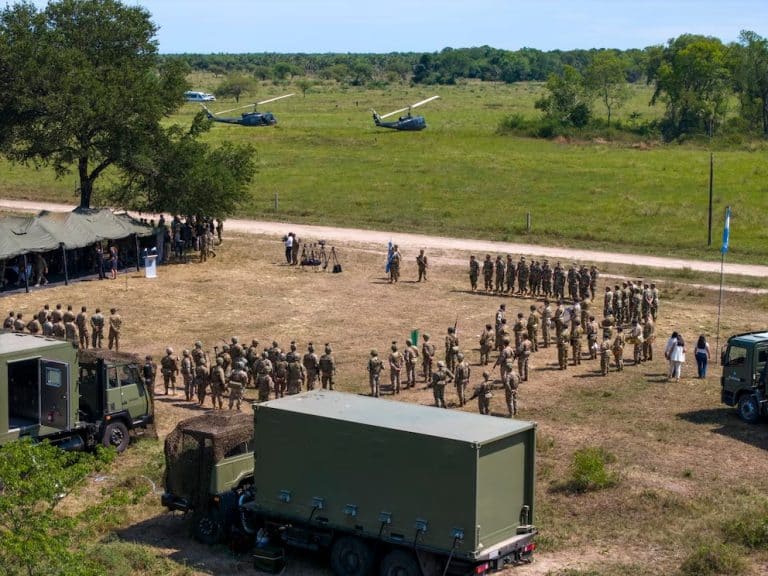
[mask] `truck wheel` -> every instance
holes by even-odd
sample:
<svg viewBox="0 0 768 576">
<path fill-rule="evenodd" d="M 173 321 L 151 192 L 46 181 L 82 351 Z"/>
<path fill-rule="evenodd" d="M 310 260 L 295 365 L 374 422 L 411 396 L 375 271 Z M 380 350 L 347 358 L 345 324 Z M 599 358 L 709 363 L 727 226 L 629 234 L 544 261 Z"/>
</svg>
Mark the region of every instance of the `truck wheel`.
<svg viewBox="0 0 768 576">
<path fill-rule="evenodd" d="M 337 576 L 364 576 L 370 573 L 373 565 L 373 554 L 370 546 L 360 538 L 348 536 L 343 536 L 336 540 L 332 546 L 330 559 L 333 572 Z"/>
<path fill-rule="evenodd" d="M 380 572 L 380 576 L 421 576 L 421 570 L 416 559 L 413 554 L 399 549 L 395 549 L 385 556 L 381 563 Z"/>
<path fill-rule="evenodd" d="M 194 535 L 197 540 L 204 544 L 212 546 L 221 542 L 223 535 L 223 525 L 218 511 L 211 510 L 206 513 L 197 516 L 194 521 Z"/>
<path fill-rule="evenodd" d="M 738 412 L 741 419 L 748 423 L 753 424 L 757 423 L 760 418 L 760 408 L 756 396 L 753 394 L 744 394 L 739 398 L 738 407 Z"/>
<path fill-rule="evenodd" d="M 128 446 L 130 439 L 128 430 L 124 423 L 117 421 L 111 423 L 105 428 L 101 443 L 106 447 L 115 447 L 118 453 L 122 453 Z"/>
</svg>

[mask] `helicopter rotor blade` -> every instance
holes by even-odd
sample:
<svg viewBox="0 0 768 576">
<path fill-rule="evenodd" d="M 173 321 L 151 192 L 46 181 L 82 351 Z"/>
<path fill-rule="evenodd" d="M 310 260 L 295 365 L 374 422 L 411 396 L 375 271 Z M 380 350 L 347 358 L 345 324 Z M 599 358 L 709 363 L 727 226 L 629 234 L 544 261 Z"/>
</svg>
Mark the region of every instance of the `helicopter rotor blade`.
<svg viewBox="0 0 768 576">
<path fill-rule="evenodd" d="M 234 108 L 222 111 L 220 111 L 216 113 L 211 113 L 215 115 L 223 114 L 246 108 L 253 106 L 255 105 L 253 104 L 248 104 Z"/>
<path fill-rule="evenodd" d="M 437 95 L 436 95 L 431 97 L 414 104 L 410 106 L 410 108 L 414 108 L 425 104 L 439 98 L 441 96 Z"/>
<path fill-rule="evenodd" d="M 405 107 L 386 114 L 380 116 L 381 119 L 383 119 L 402 112 L 406 111 L 410 109 L 410 107 Z"/>
<path fill-rule="evenodd" d="M 262 101 L 256 103 L 256 105 L 260 105 L 272 102 L 289 97 L 296 95 L 293 93 L 289 93 L 291 94 L 288 94 L 276 97 Z"/>
<path fill-rule="evenodd" d="M 441 96 L 436 95 L 416 103 L 409 106 L 380 116 L 381 119 L 406 111 L 410 111 L 411 109 L 425 104 L 439 98 Z"/>
</svg>

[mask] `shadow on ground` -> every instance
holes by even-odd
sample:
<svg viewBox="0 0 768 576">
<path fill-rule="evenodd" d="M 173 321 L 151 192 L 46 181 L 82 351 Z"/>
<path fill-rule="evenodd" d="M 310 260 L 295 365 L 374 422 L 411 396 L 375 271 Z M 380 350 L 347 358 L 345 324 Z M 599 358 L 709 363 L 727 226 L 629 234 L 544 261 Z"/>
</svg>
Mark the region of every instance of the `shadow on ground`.
<svg viewBox="0 0 768 576">
<path fill-rule="evenodd" d="M 732 408 L 724 407 L 720 408 L 710 408 L 681 413 L 677 414 L 677 417 L 694 424 L 713 426 L 710 432 L 728 437 L 743 443 L 751 445 L 764 450 L 768 450 L 768 423 L 764 420 L 757 424 L 753 425 L 743 422 Z"/>
</svg>

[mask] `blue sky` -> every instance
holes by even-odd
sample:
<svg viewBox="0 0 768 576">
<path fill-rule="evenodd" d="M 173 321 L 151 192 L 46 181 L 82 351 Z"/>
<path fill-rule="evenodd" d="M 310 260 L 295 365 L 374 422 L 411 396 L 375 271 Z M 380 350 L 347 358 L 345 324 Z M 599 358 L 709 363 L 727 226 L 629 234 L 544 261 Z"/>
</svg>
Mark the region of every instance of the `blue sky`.
<svg viewBox="0 0 768 576">
<path fill-rule="evenodd" d="M 438 51 L 445 47 L 465 47 L 485 45 L 512 50 L 529 47 L 545 50 L 583 48 L 641 48 L 662 43 L 684 32 L 715 36 L 727 42 L 736 40 L 741 29 L 751 30 L 768 37 L 768 0 L 657 0 L 639 1 L 617 0 L 408 0 L 389 0 L 374 2 L 359 0 L 124 0 L 126 4 L 146 7 L 159 27 L 159 48 L 162 53 L 195 52 L 205 53 L 280 52 L 349 52 Z"/>
</svg>

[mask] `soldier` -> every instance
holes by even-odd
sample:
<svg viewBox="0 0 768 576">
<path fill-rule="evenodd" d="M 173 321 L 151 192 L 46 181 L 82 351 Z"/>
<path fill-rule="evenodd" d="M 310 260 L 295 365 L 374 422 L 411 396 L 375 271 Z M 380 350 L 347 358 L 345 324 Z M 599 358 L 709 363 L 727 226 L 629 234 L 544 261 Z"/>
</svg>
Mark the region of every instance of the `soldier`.
<svg viewBox="0 0 768 576">
<path fill-rule="evenodd" d="M 455 333 L 455 328 L 451 327 L 448 327 L 445 339 L 445 360 L 448 371 L 453 371 L 459 351 L 459 341 L 458 337 Z"/>
<path fill-rule="evenodd" d="M 229 347 L 229 351 L 233 363 L 244 357 L 245 351 L 243 347 L 239 342 L 239 338 L 235 336 L 231 338 L 231 343 Z"/>
<path fill-rule="evenodd" d="M 514 335 L 515 341 L 515 349 L 518 349 L 523 339 L 522 336 L 526 331 L 526 327 L 523 319 L 524 317 L 523 313 L 517 313 L 517 319 L 513 328 Z"/>
<path fill-rule="evenodd" d="M 529 268 L 524 256 L 521 256 L 520 260 L 517 267 L 518 281 L 518 294 L 523 295 L 527 293 L 528 282 L 529 272 Z"/>
<path fill-rule="evenodd" d="M 26 323 L 23 319 L 23 313 L 19 311 L 16 315 L 16 319 L 14 320 L 13 329 L 16 332 L 24 332 L 26 327 Z"/>
<path fill-rule="evenodd" d="M 48 304 L 46 304 L 38 311 L 37 316 L 37 318 L 41 325 L 45 323 L 46 319 L 50 314 L 50 309 Z"/>
<path fill-rule="evenodd" d="M 609 284 L 605 288 L 604 298 L 603 317 L 607 316 L 613 313 L 613 301 L 614 295 Z"/>
<path fill-rule="evenodd" d="M 616 330 L 616 335 L 611 346 L 614 357 L 617 369 L 617 371 L 623 371 L 624 365 L 623 359 L 624 339 L 623 331 L 621 326 L 618 326 Z"/>
<path fill-rule="evenodd" d="M 621 321 L 624 323 L 628 323 L 630 319 L 629 313 L 629 309 L 630 303 L 632 299 L 632 295 L 629 286 L 628 282 L 622 282 L 622 312 Z"/>
<path fill-rule="evenodd" d="M 550 303 L 550 301 L 545 297 L 543 306 L 540 311 L 543 342 L 543 347 L 548 348 L 550 344 L 550 330 L 552 322 L 552 315 L 553 315 Z"/>
<path fill-rule="evenodd" d="M 119 351 L 119 341 L 122 324 L 122 320 L 116 308 L 111 308 L 110 311 L 108 341 L 109 339 L 108 347 L 110 350 L 114 347 L 116 352 Z"/>
<path fill-rule="evenodd" d="M 428 258 L 425 254 L 424 249 L 420 249 L 419 255 L 416 258 L 417 265 L 418 269 L 418 278 L 417 282 L 421 282 L 422 278 L 426 283 L 427 279 Z"/>
<path fill-rule="evenodd" d="M 573 360 L 573 365 L 581 365 L 581 336 L 583 332 L 580 321 L 579 319 L 573 321 L 573 326 L 570 333 L 570 342 L 572 350 Z"/>
<path fill-rule="evenodd" d="M 141 371 L 145 386 L 145 388 L 149 391 L 152 396 L 155 392 L 155 386 L 157 367 L 156 363 L 154 363 L 151 355 L 147 355 L 145 358 L 145 362 Z"/>
<path fill-rule="evenodd" d="M 194 395 L 193 382 L 194 368 L 190 352 L 188 349 L 184 349 L 180 369 L 184 384 L 185 401 L 192 401 Z"/>
<path fill-rule="evenodd" d="M 495 337 L 491 324 L 486 324 L 484 332 L 480 336 L 479 342 L 480 348 L 480 364 L 484 366 L 489 363 L 490 354 L 494 347 Z"/>
<path fill-rule="evenodd" d="M 442 361 L 438 361 L 437 365 L 437 369 L 432 375 L 432 381 L 433 395 L 436 407 L 448 408 L 445 402 L 444 393 L 445 387 L 448 382 L 453 380 L 454 376 L 452 372 L 446 368 L 446 364 Z"/>
<path fill-rule="evenodd" d="M 614 319 L 617 325 L 622 324 L 623 298 L 623 292 L 619 285 L 615 285 L 613 292 L 613 313 Z"/>
<path fill-rule="evenodd" d="M 232 366 L 233 362 L 232 357 L 230 353 L 230 346 L 227 344 L 223 344 L 221 352 L 217 353 L 217 357 L 220 357 L 222 360 L 222 368 L 224 369 L 225 375 L 228 377 L 232 370 Z M 216 347 L 213 348 L 217 351 Z"/>
<path fill-rule="evenodd" d="M 81 306 L 81 312 L 76 316 L 75 323 L 77 327 L 79 339 L 79 345 L 80 349 L 87 349 L 89 344 L 88 318 L 86 306 Z"/>
<path fill-rule="evenodd" d="M 582 327 L 586 327 L 590 316 L 589 312 L 591 305 L 591 301 L 589 298 L 585 298 L 579 303 L 580 309 L 580 319 Z"/>
<path fill-rule="evenodd" d="M 592 296 L 590 289 L 590 284 L 591 280 L 589 272 L 586 266 L 582 265 L 580 269 L 578 274 L 579 284 L 579 300 L 591 300 Z"/>
<path fill-rule="evenodd" d="M 600 351 L 601 373 L 604 376 L 608 374 L 610 362 L 611 346 L 609 339 L 603 339 L 600 345 Z"/>
<path fill-rule="evenodd" d="M 416 363 L 419 356 L 419 352 L 417 347 L 413 345 L 413 342 L 409 339 L 407 339 L 405 348 L 403 353 L 404 357 L 406 372 L 406 388 L 411 388 L 415 387 L 416 381 L 415 373 L 416 369 Z"/>
<path fill-rule="evenodd" d="M 26 324 L 26 330 L 33 334 L 37 334 L 41 332 L 42 328 L 36 316 L 33 316 L 32 320 Z"/>
<path fill-rule="evenodd" d="M 241 411 L 241 403 L 243 399 L 243 393 L 248 381 L 248 376 L 245 370 L 246 364 L 244 359 L 240 359 L 234 363 L 234 367 L 229 379 L 228 385 L 229 391 L 229 404 L 228 406 L 231 411 L 234 407 L 237 411 Z"/>
<path fill-rule="evenodd" d="M 538 338 L 539 320 L 539 316 L 535 305 L 530 305 L 530 313 L 526 325 L 528 338 L 531 346 L 531 350 L 534 352 L 538 351 Z"/>
<path fill-rule="evenodd" d="M 599 277 L 599 273 L 598 269 L 595 265 L 591 265 L 589 270 L 591 299 L 593 300 L 596 293 L 597 283 Z"/>
<path fill-rule="evenodd" d="M 280 398 L 284 397 L 287 383 L 288 365 L 287 358 L 285 353 L 281 353 L 279 359 L 274 365 L 274 385 L 276 398 Z"/>
<path fill-rule="evenodd" d="M 369 375 L 369 383 L 372 397 L 379 397 L 380 381 L 380 376 L 384 367 L 383 362 L 379 359 L 377 351 L 375 349 L 370 351 L 370 357 L 368 361 L 367 368 Z"/>
<path fill-rule="evenodd" d="M 565 280 L 565 275 L 561 265 L 559 261 L 558 261 L 553 271 L 553 282 L 554 296 L 559 300 L 563 300 L 565 296 L 564 292 Z"/>
<path fill-rule="evenodd" d="M 78 340 L 77 329 L 74 321 L 68 321 L 64 323 L 65 335 L 65 339 L 75 344 L 76 345 Z"/>
<path fill-rule="evenodd" d="M 615 324 L 613 315 L 609 313 L 603 319 L 600 324 L 600 326 L 602 329 L 602 339 L 611 341 L 613 332 L 613 327 Z"/>
<path fill-rule="evenodd" d="M 643 301 L 642 291 L 639 284 L 633 289 L 633 308 L 631 318 L 638 321 L 645 316 L 641 316 Z"/>
<path fill-rule="evenodd" d="M 517 399 L 520 380 L 520 376 L 513 368 L 508 374 L 506 378 L 503 382 L 505 393 L 505 402 L 508 410 L 508 414 L 510 418 L 517 415 Z"/>
<path fill-rule="evenodd" d="M 277 341 L 273 341 L 271 347 L 267 351 L 268 358 L 273 366 L 279 359 L 280 355 L 282 351 Z"/>
<path fill-rule="evenodd" d="M 319 368 L 322 388 L 332 390 L 334 389 L 334 377 L 336 370 L 335 360 L 332 354 L 332 349 L 329 343 L 325 343 L 324 353 L 319 360 Z"/>
<path fill-rule="evenodd" d="M 538 261 L 534 261 L 531 265 L 530 272 L 530 278 L 529 282 L 531 290 L 532 295 L 536 296 L 540 293 L 541 289 L 541 266 Z"/>
<path fill-rule="evenodd" d="M 504 321 L 506 312 L 506 306 L 503 302 L 496 313 L 494 327 L 496 335 L 496 342 L 500 349 L 502 341 L 500 333 L 500 329 L 503 321 Z"/>
<path fill-rule="evenodd" d="M 655 339 L 655 325 L 650 312 L 645 316 L 646 320 L 643 326 L 642 334 L 643 338 L 643 342 L 642 357 L 643 361 L 653 361 L 653 343 Z"/>
<path fill-rule="evenodd" d="M 599 328 L 594 316 L 590 315 L 586 327 L 586 331 L 589 355 L 590 359 L 597 359 L 598 351 L 598 345 L 597 343 Z"/>
<path fill-rule="evenodd" d="M 169 395 L 169 386 L 173 395 L 176 395 L 176 376 L 179 372 L 179 361 L 178 357 L 174 355 L 174 351 L 171 347 L 167 347 L 165 356 L 161 360 L 161 374 L 162 372 L 165 395 Z M 224 363 L 222 358 L 222 362 L 220 365 Z M 222 384 L 224 383 L 222 379 Z"/>
<path fill-rule="evenodd" d="M 631 321 L 631 328 L 629 334 L 628 341 L 633 344 L 633 365 L 638 365 L 642 360 L 642 351 L 643 345 L 642 328 L 636 319 Z"/>
<path fill-rule="evenodd" d="M 482 268 L 484 279 L 484 290 L 487 292 L 491 292 L 493 289 L 493 279 L 494 267 L 493 262 L 491 259 L 491 255 L 487 254 L 483 263 L 483 268 Z"/>
<path fill-rule="evenodd" d="M 393 393 L 398 395 L 400 392 L 400 387 L 401 373 L 404 363 L 403 355 L 398 350 L 397 344 L 394 340 L 391 345 L 391 352 L 388 357 L 388 365 L 390 372 L 390 380 Z"/>
<path fill-rule="evenodd" d="M 657 315 L 659 306 L 659 302 L 660 294 L 658 289 L 655 284 L 656 283 L 651 283 L 650 286 L 652 294 L 652 301 L 650 310 L 654 323 L 657 319 Z"/>
<path fill-rule="evenodd" d="M 270 392 L 274 385 L 272 378 L 268 372 L 260 372 L 256 379 L 256 385 L 258 392 L 258 402 L 261 403 L 269 400 Z"/>
<path fill-rule="evenodd" d="M 573 264 L 568 270 L 566 278 L 568 286 L 568 294 L 570 299 L 574 302 L 578 301 L 578 284 L 577 273 Z"/>
<path fill-rule="evenodd" d="M 42 332 L 43 336 L 47 336 L 49 337 L 53 335 L 53 324 L 50 315 L 48 315 L 42 327 Z"/>
<path fill-rule="evenodd" d="M 299 358 L 297 354 L 287 356 L 288 365 L 287 370 L 287 388 L 286 393 L 289 395 L 294 395 L 299 393 L 306 380 L 306 374 L 304 368 L 299 362 Z"/>
<path fill-rule="evenodd" d="M 524 382 L 528 381 L 529 367 L 529 360 L 533 347 L 531 342 L 527 333 L 523 335 L 521 343 L 517 350 L 518 368 L 518 372 L 520 379 Z"/>
<path fill-rule="evenodd" d="M 504 291 L 505 275 L 505 264 L 503 259 L 501 255 L 497 255 L 495 263 L 495 289 L 496 293 L 500 294 Z"/>
<path fill-rule="evenodd" d="M 547 260 L 544 260 L 541 268 L 542 288 L 543 292 L 546 297 L 551 297 L 553 293 L 552 286 L 553 272 Z"/>
<path fill-rule="evenodd" d="M 642 298 L 642 317 L 643 319 L 647 318 L 650 313 L 651 308 L 653 301 L 653 293 L 648 283 L 645 283 L 643 287 Z"/>
<path fill-rule="evenodd" d="M 506 318 L 502 320 L 501 325 L 499 329 L 498 334 L 496 341 L 496 349 L 500 352 L 503 347 L 504 338 L 508 338 L 511 342 L 512 336 Z"/>
<path fill-rule="evenodd" d="M 100 308 L 96 308 L 94 315 L 91 317 L 90 322 L 92 329 L 92 348 L 102 348 L 103 332 L 105 321 L 103 316 L 101 313 Z"/>
<path fill-rule="evenodd" d="M 223 394 L 226 388 L 226 374 L 223 366 L 224 362 L 223 357 L 216 357 L 216 364 L 211 371 L 210 378 L 210 385 L 213 408 L 216 409 L 218 403 L 218 409 L 223 409 Z"/>
<path fill-rule="evenodd" d="M 474 293 L 477 289 L 477 283 L 479 275 L 479 264 L 475 256 L 471 254 L 469 264 L 469 274 L 471 289 Z"/>
<path fill-rule="evenodd" d="M 506 264 L 505 262 L 506 272 L 506 286 L 505 293 L 514 293 L 514 289 L 516 274 L 516 270 L 514 262 L 511 254 L 508 254 L 506 258 Z"/>
<path fill-rule="evenodd" d="M 262 373 L 266 373 L 270 374 L 273 370 L 273 365 L 269 358 L 268 350 L 263 350 L 260 358 L 257 362 L 255 366 L 255 370 L 257 375 Z M 318 374 L 319 372 L 319 359 L 318 361 Z M 314 382 L 312 388 L 314 390 Z"/>
<path fill-rule="evenodd" d="M 430 335 L 425 333 L 423 336 L 422 351 L 422 364 L 424 379 L 426 383 L 431 383 L 432 370 L 435 354 L 436 356 L 436 349 L 434 344 L 430 342 Z"/>
<path fill-rule="evenodd" d="M 10 311 L 8 317 L 6 317 L 3 323 L 3 330 L 11 331 L 14 330 L 15 320 L 15 315 L 14 311 Z"/>
<path fill-rule="evenodd" d="M 559 369 L 563 370 L 567 369 L 568 350 L 569 340 L 569 334 L 563 329 L 557 339 L 558 351 L 558 361 Z"/>
<path fill-rule="evenodd" d="M 52 321 L 54 324 L 58 322 L 62 321 L 63 317 L 62 305 L 60 304 L 61 303 L 57 304 L 55 309 L 51 312 Z"/>
<path fill-rule="evenodd" d="M 309 341 L 307 351 L 303 357 L 302 362 L 306 375 L 306 390 L 313 390 L 317 382 L 319 369 L 319 358 L 315 353 L 313 343 Z"/>
<path fill-rule="evenodd" d="M 402 258 L 397 245 L 394 245 L 391 252 L 389 261 L 390 269 L 390 273 L 389 282 L 394 283 L 398 282 L 400 274 L 400 265 Z"/>
<path fill-rule="evenodd" d="M 463 353 L 458 353 L 457 358 L 458 362 L 455 369 L 455 379 L 454 381 L 459 402 L 459 405 L 463 407 L 465 404 L 465 392 L 469 382 L 471 371 L 470 365 L 464 358 Z"/>
<path fill-rule="evenodd" d="M 492 392 L 493 386 L 488 371 L 482 371 L 483 380 L 475 388 L 472 395 L 468 400 L 470 401 L 476 398 L 478 399 L 478 410 L 481 415 L 490 415 L 490 401 L 493 396 Z"/>
<path fill-rule="evenodd" d="M 67 310 L 62 314 L 62 318 L 65 324 L 68 322 L 75 322 L 76 318 L 76 317 L 73 311 L 72 306 L 70 303 L 68 306 L 67 304 Z"/>
</svg>

